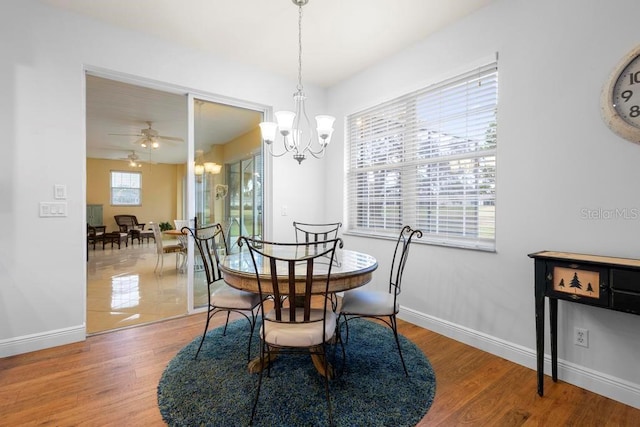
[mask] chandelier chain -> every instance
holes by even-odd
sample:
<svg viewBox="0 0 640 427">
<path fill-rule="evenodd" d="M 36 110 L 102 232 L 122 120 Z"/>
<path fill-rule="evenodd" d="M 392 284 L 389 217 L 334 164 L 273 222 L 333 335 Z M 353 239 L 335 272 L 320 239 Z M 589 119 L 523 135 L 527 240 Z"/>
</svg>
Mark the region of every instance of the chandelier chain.
<svg viewBox="0 0 640 427">
<path fill-rule="evenodd" d="M 288 153 L 292 153 L 295 160 L 300 164 L 308 154 L 316 158 L 322 158 L 329 143 L 334 130 L 333 125 L 335 117 L 327 115 L 319 115 L 315 117 L 317 126 L 315 128 L 317 135 L 316 150 L 313 146 L 313 140 L 314 129 L 307 114 L 305 104 L 306 96 L 303 91 L 302 74 L 302 18 L 303 14 L 302 7 L 307 4 L 309 0 L 291 0 L 298 8 L 298 75 L 297 90 L 293 95 L 295 107 L 294 111 L 279 111 L 275 113 L 277 122 L 261 122 L 260 126 L 263 140 L 271 155 L 278 158 Z M 278 153 L 273 151 L 273 144 L 279 131 L 282 137 L 284 151 Z"/>
<path fill-rule="evenodd" d="M 303 88 L 302 81 L 302 17 L 303 13 L 302 9 L 302 5 L 300 5 L 299 8 L 298 31 L 299 36 L 298 39 L 299 48 L 298 53 L 298 82 L 297 89 L 301 92 Z"/>
</svg>

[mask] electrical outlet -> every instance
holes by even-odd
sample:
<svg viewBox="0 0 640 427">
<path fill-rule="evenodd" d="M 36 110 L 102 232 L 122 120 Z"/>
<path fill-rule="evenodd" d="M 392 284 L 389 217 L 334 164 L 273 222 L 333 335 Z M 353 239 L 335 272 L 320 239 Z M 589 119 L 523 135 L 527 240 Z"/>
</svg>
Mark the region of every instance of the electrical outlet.
<svg viewBox="0 0 640 427">
<path fill-rule="evenodd" d="M 587 348 L 589 347 L 589 332 L 587 329 L 581 328 L 576 328 L 578 327 L 574 328 L 574 344 L 578 346 L 581 346 Z"/>
</svg>

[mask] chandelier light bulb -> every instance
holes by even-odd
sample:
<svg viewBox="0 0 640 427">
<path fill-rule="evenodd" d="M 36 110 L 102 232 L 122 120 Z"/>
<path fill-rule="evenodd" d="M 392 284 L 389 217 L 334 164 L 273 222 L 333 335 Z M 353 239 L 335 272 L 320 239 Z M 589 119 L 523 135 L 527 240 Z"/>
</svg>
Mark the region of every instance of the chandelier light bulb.
<svg viewBox="0 0 640 427">
<path fill-rule="evenodd" d="M 261 130 L 262 138 L 266 144 L 270 145 L 275 141 L 276 135 L 278 128 L 278 124 L 274 122 L 263 122 L 259 124 Z"/>
<path fill-rule="evenodd" d="M 275 113 L 278 128 L 281 134 L 285 137 L 290 134 L 293 127 L 293 123 L 296 115 L 294 112 L 288 111 L 280 111 Z"/>
</svg>

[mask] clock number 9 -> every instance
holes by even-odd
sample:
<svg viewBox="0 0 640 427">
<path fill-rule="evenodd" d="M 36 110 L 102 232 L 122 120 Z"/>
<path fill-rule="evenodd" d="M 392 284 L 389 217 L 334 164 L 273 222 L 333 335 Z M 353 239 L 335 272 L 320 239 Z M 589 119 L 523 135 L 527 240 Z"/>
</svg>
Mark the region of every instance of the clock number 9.
<svg viewBox="0 0 640 427">
<path fill-rule="evenodd" d="M 626 90 L 622 92 L 620 96 L 624 99 L 625 102 L 628 102 L 631 98 L 633 95 L 633 91 L 629 90 Z"/>
</svg>

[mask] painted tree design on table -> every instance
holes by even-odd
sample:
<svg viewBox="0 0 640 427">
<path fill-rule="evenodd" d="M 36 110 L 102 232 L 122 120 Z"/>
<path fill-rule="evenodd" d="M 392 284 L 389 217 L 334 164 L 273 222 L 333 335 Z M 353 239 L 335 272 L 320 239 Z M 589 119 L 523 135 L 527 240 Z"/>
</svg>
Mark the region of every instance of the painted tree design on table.
<svg viewBox="0 0 640 427">
<path fill-rule="evenodd" d="M 586 291 L 590 293 L 593 293 L 594 291 L 593 287 L 592 286 L 591 282 L 590 281 L 587 286 L 587 287 Z"/>
<path fill-rule="evenodd" d="M 570 282 L 570 286 L 571 288 L 582 289 L 582 286 L 578 278 L 577 272 L 574 272 L 574 275 L 571 281 Z"/>
<path fill-rule="evenodd" d="M 561 279 L 558 285 L 560 288 L 564 288 L 565 287 L 564 278 L 561 278 Z"/>
</svg>

